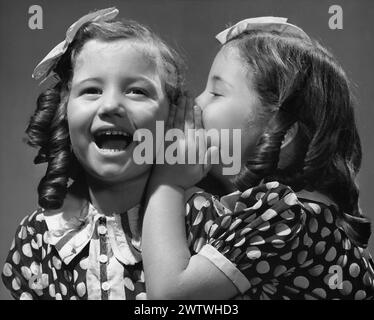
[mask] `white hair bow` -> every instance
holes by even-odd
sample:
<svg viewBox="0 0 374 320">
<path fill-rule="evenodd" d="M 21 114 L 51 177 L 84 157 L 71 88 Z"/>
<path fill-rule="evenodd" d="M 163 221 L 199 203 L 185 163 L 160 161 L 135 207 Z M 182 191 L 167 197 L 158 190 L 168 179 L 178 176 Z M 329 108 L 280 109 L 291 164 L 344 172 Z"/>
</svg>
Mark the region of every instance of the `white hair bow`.
<svg viewBox="0 0 374 320">
<path fill-rule="evenodd" d="M 287 18 L 268 16 L 270 17 L 259 17 L 247 19 L 243 20 L 228 28 L 216 35 L 216 39 L 222 44 L 224 44 L 231 39 L 236 36 L 246 31 L 251 30 L 276 31 L 281 33 L 285 32 L 296 35 L 303 38 L 310 39 L 308 35 L 300 28 L 294 25 L 287 22 Z"/>
<path fill-rule="evenodd" d="M 61 42 L 51 50 L 39 64 L 35 68 L 32 77 L 37 80 L 41 80 L 40 84 L 41 84 L 48 79 L 53 78 L 56 80 L 59 80 L 59 78 L 53 70 L 60 58 L 66 51 L 69 45 L 73 40 L 80 27 L 84 24 L 88 22 L 102 21 L 106 21 L 110 20 L 114 18 L 119 14 L 119 10 L 114 7 L 100 10 L 88 14 L 82 17 L 68 28 L 65 40 Z"/>
</svg>

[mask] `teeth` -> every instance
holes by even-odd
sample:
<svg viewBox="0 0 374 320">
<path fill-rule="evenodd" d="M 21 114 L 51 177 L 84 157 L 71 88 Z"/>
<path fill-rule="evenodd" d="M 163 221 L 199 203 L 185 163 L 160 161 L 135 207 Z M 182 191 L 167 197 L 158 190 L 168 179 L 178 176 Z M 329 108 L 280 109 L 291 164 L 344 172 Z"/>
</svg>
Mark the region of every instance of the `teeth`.
<svg viewBox="0 0 374 320">
<path fill-rule="evenodd" d="M 121 135 L 127 137 L 125 136 L 129 136 L 129 134 L 123 131 L 115 130 L 109 130 L 107 131 L 103 131 L 98 134 L 101 135 Z"/>
</svg>

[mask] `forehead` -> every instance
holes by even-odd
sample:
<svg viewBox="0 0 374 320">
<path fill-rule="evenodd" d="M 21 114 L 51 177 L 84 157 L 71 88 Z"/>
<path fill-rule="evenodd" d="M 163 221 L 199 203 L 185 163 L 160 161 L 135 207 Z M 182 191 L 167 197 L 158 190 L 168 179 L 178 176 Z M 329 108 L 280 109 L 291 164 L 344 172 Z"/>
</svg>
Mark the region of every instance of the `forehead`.
<svg viewBox="0 0 374 320">
<path fill-rule="evenodd" d="M 157 54 L 147 45 L 138 41 L 130 39 L 121 39 L 113 41 L 90 40 L 85 43 L 75 60 L 74 69 L 74 78 L 77 73 L 82 75 L 99 73 L 134 74 L 143 74 L 149 76 L 155 77 L 158 75 L 157 60 Z"/>
<path fill-rule="evenodd" d="M 245 86 L 251 90 L 253 88 L 254 74 L 253 70 L 248 63 L 244 60 L 240 54 L 238 49 L 233 46 L 223 46 L 217 54 L 213 62 L 210 72 L 210 78 L 218 77 L 223 79 L 233 85 L 237 87 Z"/>
</svg>

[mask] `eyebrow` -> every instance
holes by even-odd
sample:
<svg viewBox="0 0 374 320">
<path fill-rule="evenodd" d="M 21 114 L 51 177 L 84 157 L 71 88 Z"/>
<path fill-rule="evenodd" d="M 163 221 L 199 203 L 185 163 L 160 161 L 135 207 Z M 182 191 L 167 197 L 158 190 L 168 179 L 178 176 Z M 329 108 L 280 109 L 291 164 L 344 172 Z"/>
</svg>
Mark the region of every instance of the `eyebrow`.
<svg viewBox="0 0 374 320">
<path fill-rule="evenodd" d="M 126 78 L 126 82 L 130 82 L 130 83 L 134 82 L 141 81 L 145 82 L 153 86 L 157 86 L 156 85 L 155 81 L 148 77 L 144 76 L 133 76 L 135 77 L 130 77 Z M 97 82 L 101 83 L 104 82 L 102 78 L 98 77 L 90 77 L 74 83 L 76 85 L 80 85 L 85 83 L 86 82 Z"/>
<path fill-rule="evenodd" d="M 222 82 L 226 85 L 232 88 L 233 86 L 227 81 L 221 77 L 216 75 L 215 74 L 212 78 L 212 80 L 218 82 Z"/>
</svg>

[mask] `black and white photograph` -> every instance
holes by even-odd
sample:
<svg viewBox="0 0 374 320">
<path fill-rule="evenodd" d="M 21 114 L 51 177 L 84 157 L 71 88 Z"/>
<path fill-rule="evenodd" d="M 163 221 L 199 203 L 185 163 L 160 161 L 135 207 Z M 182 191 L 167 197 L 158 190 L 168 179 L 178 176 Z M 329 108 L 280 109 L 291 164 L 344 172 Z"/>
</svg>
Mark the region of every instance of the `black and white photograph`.
<svg viewBox="0 0 374 320">
<path fill-rule="evenodd" d="M 372 222 L 374 218 L 374 142 L 373 64 L 374 48 L 374 2 L 369 0 L 137 0 L 64 0 L 16 1 L 0 0 L 0 143 L 0 219 L 1 300 L 142 300 L 131 304 L 131 318 L 142 316 L 168 317 L 178 315 L 245 315 L 249 306 L 241 300 L 374 300 L 374 241 Z M 143 300 L 184 301 L 184 304 L 155 307 Z"/>
</svg>

